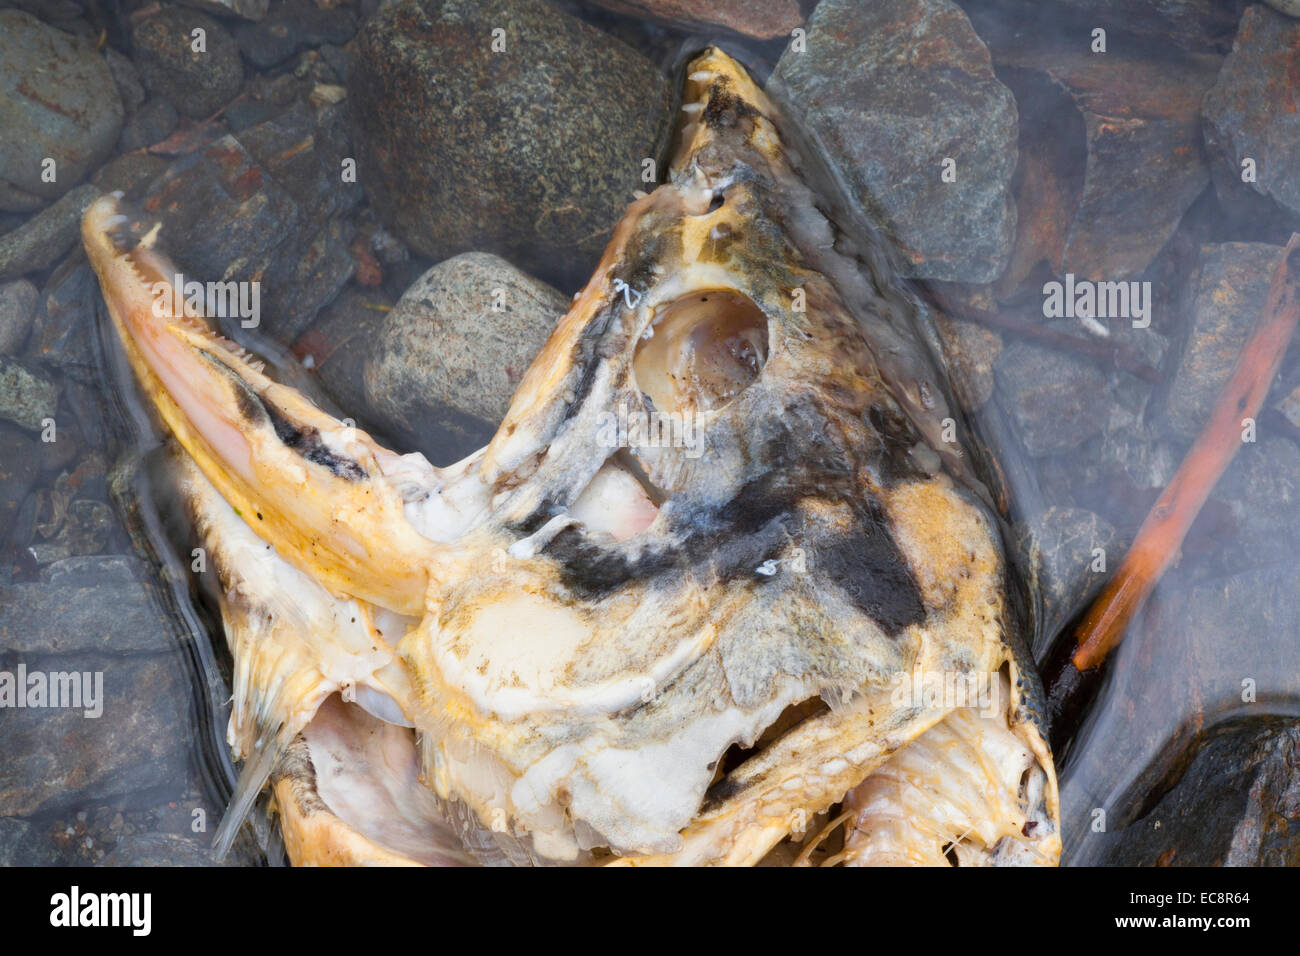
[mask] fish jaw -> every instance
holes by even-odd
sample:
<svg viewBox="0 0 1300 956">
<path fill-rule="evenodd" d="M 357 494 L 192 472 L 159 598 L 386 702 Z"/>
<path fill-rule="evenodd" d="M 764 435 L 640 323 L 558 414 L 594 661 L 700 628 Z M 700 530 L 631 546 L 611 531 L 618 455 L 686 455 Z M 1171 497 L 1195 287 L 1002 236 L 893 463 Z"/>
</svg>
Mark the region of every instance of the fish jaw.
<svg viewBox="0 0 1300 956">
<path fill-rule="evenodd" d="M 244 350 L 218 335 L 173 286 L 178 270 L 145 241 L 134 242 L 116 195 L 105 195 L 90 206 L 83 217 L 82 238 L 114 325 L 139 387 L 164 423 L 220 493 L 265 541 L 328 589 L 407 614 L 421 614 L 436 549 L 405 520 L 403 494 L 385 472 L 411 471 L 411 464 L 378 445 L 366 433 L 329 417 L 293 390 L 274 383 Z M 435 471 L 425 463 L 417 482 L 426 490 L 437 481 Z"/>
</svg>

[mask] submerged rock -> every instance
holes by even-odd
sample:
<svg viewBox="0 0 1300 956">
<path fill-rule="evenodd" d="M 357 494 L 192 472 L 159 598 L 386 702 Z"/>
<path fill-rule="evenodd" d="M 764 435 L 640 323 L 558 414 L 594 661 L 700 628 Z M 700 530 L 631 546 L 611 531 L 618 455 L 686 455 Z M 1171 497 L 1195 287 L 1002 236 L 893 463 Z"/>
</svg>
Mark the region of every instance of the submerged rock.
<svg viewBox="0 0 1300 956">
<path fill-rule="evenodd" d="M 1123 866 L 1300 866 L 1300 721 L 1282 716 L 1264 716 L 1256 718 L 1236 718 L 1210 728 L 1195 742 L 1181 772 L 1176 772 L 1153 808 L 1139 820 L 1114 835 L 1110 848 L 1096 864 Z"/>
<path fill-rule="evenodd" d="M 1225 207 L 1249 218 L 1276 213 L 1279 206 L 1285 211 L 1290 229 L 1300 227 L 1300 168 L 1295 160 L 1300 153 L 1300 116 L 1295 109 L 1300 93 L 1300 80 L 1295 67 L 1300 57 L 1300 21 L 1255 4 L 1245 11 L 1233 47 L 1203 105 L 1205 140 L 1213 160 L 1216 188 Z M 1253 160 L 1254 168 L 1248 182 L 1242 178 L 1248 174 L 1242 163 Z"/>
<path fill-rule="evenodd" d="M 471 250 L 496 252 L 537 274 L 574 287 L 585 281 L 634 190 L 650 188 L 642 178 L 643 159 L 659 160 L 669 132 L 671 95 L 668 81 L 649 61 L 616 39 L 538 0 L 399 0 L 384 7 L 361 29 L 348 75 L 348 103 L 360 154 L 358 175 L 382 219 L 418 252 L 435 260 Z"/>
<path fill-rule="evenodd" d="M 0 355 L 0 418 L 14 423 L 30 431 L 39 431 L 45 419 L 51 418 L 56 414 L 61 386 L 57 378 L 37 363 Z"/>
<path fill-rule="evenodd" d="M 1186 292 L 1186 324 L 1175 357 L 1163 406 L 1163 419 L 1175 436 L 1186 441 L 1193 440 L 1207 421 L 1217 395 L 1229 376 L 1238 355 L 1263 306 L 1270 281 L 1281 257 L 1282 248 L 1264 243 L 1223 243 L 1203 246 L 1200 272 L 1189 280 Z"/>
<path fill-rule="evenodd" d="M 279 0 L 259 22 L 242 23 L 234 25 L 234 36 L 245 58 L 256 68 L 265 69 L 283 62 L 302 49 L 318 47 L 326 43 L 345 44 L 355 35 L 358 26 L 356 15 L 351 8 L 344 6 L 321 10 L 312 0 Z"/>
<path fill-rule="evenodd" d="M 361 198 L 359 188 L 338 182 L 344 147 L 324 121 L 297 106 L 266 121 L 225 136 L 173 163 L 144 193 L 141 203 L 146 213 L 158 213 L 165 221 L 163 236 L 169 252 L 188 280 L 257 282 L 257 316 L 235 317 L 238 322 L 253 322 L 280 342 L 291 342 L 350 277 L 356 265 L 348 252 L 351 236 L 342 216 Z"/>
<path fill-rule="evenodd" d="M 238 94 L 243 81 L 243 69 L 238 46 L 226 28 L 205 14 L 185 7 L 169 6 L 137 23 L 132 34 L 135 63 L 151 95 L 167 99 L 181 114 L 196 119 L 206 118 L 224 106 Z M 195 50 L 197 40 L 194 31 L 201 31 L 203 50 Z"/>
<path fill-rule="evenodd" d="M 397 424 L 418 439 L 421 450 L 441 463 L 452 462 L 484 445 L 505 414 L 516 386 L 570 303 L 566 297 L 495 256 L 469 252 L 440 263 L 415 282 L 389 314 L 370 345 L 365 367 L 367 401 L 384 420 Z"/>
<path fill-rule="evenodd" d="M 81 216 L 85 210 L 100 194 L 97 187 L 87 184 L 78 187 L 16 229 L 0 237 L 0 280 L 9 279 L 48 268 L 79 239 Z"/>
<path fill-rule="evenodd" d="M 15 354 L 21 349 L 27 338 L 35 311 L 38 295 L 36 287 L 25 279 L 0 285 L 0 355 Z"/>
<path fill-rule="evenodd" d="M 1015 527 L 1020 551 L 1029 557 L 1029 567 L 1043 599 L 1043 635 L 1050 637 L 1089 601 L 1123 557 L 1115 545 L 1115 529 L 1099 515 L 1084 509 L 1065 507 L 1052 507 Z"/>
<path fill-rule="evenodd" d="M 1091 280 L 1121 280 L 1146 269 L 1171 237 L 1181 218 L 1210 181 L 1201 147 L 1200 102 L 1215 76 L 1220 60 L 1213 56 L 1188 56 L 1160 61 L 1119 50 L 1094 55 L 1086 47 L 1060 48 L 1040 43 L 997 52 L 999 67 L 1021 73 L 1042 74 L 1066 94 L 1081 117 L 1084 144 L 1027 143 L 1025 148 L 1036 153 L 1029 161 L 1034 174 L 1028 185 L 1043 186 L 1042 179 L 1051 177 L 1050 187 L 1030 197 L 1037 207 L 1025 213 L 1033 219 L 1060 206 L 1069 207 L 1068 229 L 1047 228 L 1061 244 L 1048 243 L 1051 271 L 1059 275 L 1070 273 Z M 1046 136 L 1053 140 L 1073 131 L 1052 115 Z M 1072 167 L 1080 145 L 1086 150 L 1086 164 L 1077 187 Z M 1033 163 L 1057 151 L 1053 170 L 1037 170 Z M 1017 86 L 1021 95 L 1040 96 L 1039 90 L 1022 80 Z"/>
<path fill-rule="evenodd" d="M 689 31 L 704 31 L 718 27 L 761 40 L 788 35 L 804 21 L 798 0 L 593 0 L 600 6 L 619 13 L 652 19 Z"/>
<path fill-rule="evenodd" d="M 0 193 L 0 208 L 32 212 L 31 196 L 41 203 L 60 197 L 98 166 L 112 151 L 124 118 L 123 106 L 107 62 L 92 46 L 17 10 L 0 10 L 0 132 Z"/>
<path fill-rule="evenodd" d="M 1074 448 L 1106 427 L 1105 408 L 1108 376 L 1092 363 L 1072 355 L 1021 340 L 1013 342 L 1004 348 L 995 366 L 997 386 L 1027 452 L 1035 457 Z M 1073 324 L 1069 319 L 1051 324 L 1060 331 L 1074 332 Z"/>
<path fill-rule="evenodd" d="M 877 221 L 899 249 L 910 276 L 970 282 L 992 282 L 1007 264 L 1017 216 L 1009 189 L 1017 158 L 1017 107 L 1011 92 L 994 76 L 990 55 L 960 8 L 948 0 L 885 0 L 866 5 L 848 0 L 822 0 L 808 23 L 806 50 L 787 49 L 773 75 L 774 86 L 819 141 L 851 192 L 851 198 Z"/>
</svg>

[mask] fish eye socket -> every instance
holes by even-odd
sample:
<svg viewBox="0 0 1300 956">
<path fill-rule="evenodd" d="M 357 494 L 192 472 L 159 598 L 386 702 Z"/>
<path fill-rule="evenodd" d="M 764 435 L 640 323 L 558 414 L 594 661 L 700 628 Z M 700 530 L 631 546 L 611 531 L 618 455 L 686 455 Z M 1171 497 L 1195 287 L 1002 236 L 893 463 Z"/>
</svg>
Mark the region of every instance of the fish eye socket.
<svg viewBox="0 0 1300 956">
<path fill-rule="evenodd" d="M 693 292 L 658 308 L 649 335 L 638 343 L 632 367 L 639 388 L 661 412 L 695 412 L 715 410 L 727 405 L 757 379 L 768 357 L 768 325 L 766 316 L 751 299 L 734 290 L 719 289 Z"/>
</svg>

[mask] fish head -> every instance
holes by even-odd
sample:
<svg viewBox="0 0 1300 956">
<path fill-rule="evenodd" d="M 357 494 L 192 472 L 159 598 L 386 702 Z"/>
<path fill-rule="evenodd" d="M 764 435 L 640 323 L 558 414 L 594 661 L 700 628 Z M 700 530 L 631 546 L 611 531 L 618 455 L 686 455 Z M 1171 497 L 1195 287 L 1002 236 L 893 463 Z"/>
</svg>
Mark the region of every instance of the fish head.
<svg viewBox="0 0 1300 956">
<path fill-rule="evenodd" d="M 779 132 L 775 107 L 732 58 L 712 48 L 689 64 L 681 123 L 666 181 L 631 204 L 594 273 L 523 378 L 501 427 L 486 448 L 445 469 L 390 451 L 271 379 L 235 346 L 203 330 L 184 307 L 159 315 L 137 289 L 167 267 L 120 238 L 116 200 L 103 199 L 86 213 L 84 239 L 137 378 L 177 440 L 191 507 L 222 575 L 222 613 L 240 677 L 230 739 L 246 761 L 243 803 L 270 777 L 297 860 L 392 860 L 451 827 L 481 861 L 650 864 L 749 863 L 796 856 L 814 824 L 854 822 L 835 858 L 847 862 L 1054 862 L 1059 851 L 1056 779 L 1037 709 L 1032 665 L 1021 652 L 997 522 L 934 436 L 947 411 L 898 326 L 897 307 L 845 253 Z M 365 778 L 341 792 L 336 777 Z"/>
</svg>

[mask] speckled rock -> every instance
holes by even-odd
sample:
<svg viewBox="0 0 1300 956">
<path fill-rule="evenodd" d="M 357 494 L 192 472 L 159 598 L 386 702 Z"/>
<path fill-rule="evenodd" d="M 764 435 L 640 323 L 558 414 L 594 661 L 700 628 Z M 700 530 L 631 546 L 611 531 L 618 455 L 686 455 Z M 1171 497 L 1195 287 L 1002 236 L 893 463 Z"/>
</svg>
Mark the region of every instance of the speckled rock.
<svg viewBox="0 0 1300 956">
<path fill-rule="evenodd" d="M 36 309 L 38 292 L 33 284 L 25 280 L 0 284 L 0 355 L 14 355 L 21 349 L 27 338 Z"/>
<path fill-rule="evenodd" d="M 0 237 L 0 280 L 9 279 L 48 268 L 76 242 L 80 234 L 80 221 L 85 209 L 101 194 L 95 186 L 88 184 L 76 188 L 16 229 Z"/>
<path fill-rule="evenodd" d="M 788 35 L 804 21 L 798 0 L 592 0 L 599 6 L 623 14 L 651 19 L 690 31 L 706 31 L 719 27 L 760 40 Z"/>
<path fill-rule="evenodd" d="M 197 119 L 205 118 L 224 106 L 238 94 L 243 80 L 243 70 L 239 49 L 230 33 L 219 23 L 201 12 L 183 7 L 171 6 L 138 22 L 132 32 L 135 63 L 151 95 L 166 98 L 181 114 Z M 205 52 L 196 52 L 193 48 L 193 32 L 196 28 L 204 31 Z"/>
<path fill-rule="evenodd" d="M 1300 0 L 1263 0 L 1266 4 L 1276 10 L 1293 17 L 1300 17 Z"/>
<path fill-rule="evenodd" d="M 516 386 L 569 304 L 568 298 L 493 255 L 469 252 L 439 264 L 422 276 L 405 294 L 387 318 L 371 347 L 365 368 L 366 393 L 370 404 L 380 416 L 418 437 L 421 450 L 442 462 L 453 461 L 483 445 L 505 414 Z"/>
<path fill-rule="evenodd" d="M 44 419 L 54 416 L 57 410 L 60 387 L 59 380 L 35 363 L 10 357 L 0 356 L 0 419 L 5 419 L 31 431 L 40 431 Z"/>
<path fill-rule="evenodd" d="M 1187 324 L 1176 357 L 1163 407 L 1164 420 L 1174 435 L 1188 442 L 1194 439 L 1207 420 L 1220 389 L 1227 380 L 1238 355 L 1263 306 L 1271 278 L 1281 258 L 1281 247 L 1259 243 L 1225 243 L 1203 246 L 1200 273 L 1192 278 L 1185 292 L 1188 303 L 1184 310 Z"/>
<path fill-rule="evenodd" d="M 989 53 L 975 33 L 964 11 L 949 0 L 883 0 L 866 5 L 850 0 L 822 0 L 809 21 L 805 52 L 786 49 L 773 76 L 773 87 L 805 121 L 843 177 L 855 201 L 881 225 L 897 246 L 911 276 L 980 283 L 995 280 L 1007 263 L 1017 218 L 1009 187 L 1017 163 L 1017 107 L 1011 92 L 994 75 Z M 944 182 L 945 159 L 955 160 L 955 181 Z"/>
<path fill-rule="evenodd" d="M 0 9 L 0 143 L 0 185 L 0 208 L 29 212 L 32 207 L 21 195 L 48 201 L 66 193 L 111 153 L 124 118 L 123 106 L 107 62 L 91 45 L 44 24 L 25 12 Z M 55 161 L 53 182 L 42 182 L 43 162 L 47 157 Z"/>
<path fill-rule="evenodd" d="M 640 176 L 643 158 L 660 158 L 671 126 L 669 81 L 652 64 L 623 43 L 538 0 L 399 0 L 382 8 L 359 33 L 349 73 L 349 107 L 360 152 L 359 177 L 384 221 L 417 251 L 436 260 L 470 250 L 497 252 L 535 273 L 574 289 L 585 281 L 634 190 L 646 187 Z M 493 53 L 494 29 L 505 48 Z"/>
<path fill-rule="evenodd" d="M 1225 206 L 1243 205 L 1246 216 L 1266 215 L 1276 203 L 1286 211 L 1290 228 L 1300 227 L 1300 165 L 1295 161 L 1300 152 L 1300 115 L 1295 108 L 1300 95 L 1300 78 L 1295 69 L 1300 57 L 1300 21 L 1255 4 L 1244 13 L 1234 45 L 1203 105 L 1205 141 L 1212 158 L 1216 188 Z M 1242 162 L 1249 157 L 1255 161 L 1255 183 L 1243 182 Z"/>
</svg>

